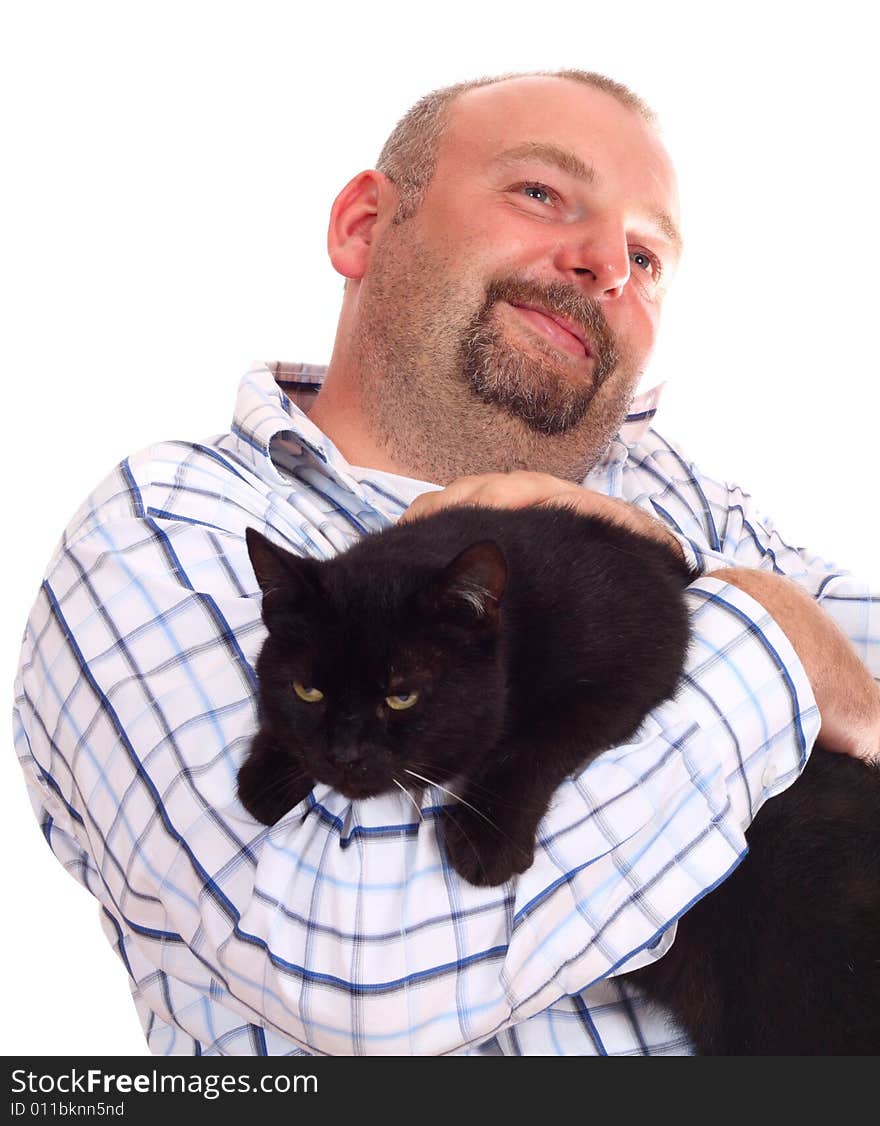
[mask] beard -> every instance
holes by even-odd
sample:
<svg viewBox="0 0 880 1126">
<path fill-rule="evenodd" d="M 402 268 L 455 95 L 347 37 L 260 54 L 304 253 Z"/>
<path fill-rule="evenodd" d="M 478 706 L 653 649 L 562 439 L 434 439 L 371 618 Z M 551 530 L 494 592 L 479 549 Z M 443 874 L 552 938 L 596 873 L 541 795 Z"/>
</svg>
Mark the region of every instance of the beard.
<svg viewBox="0 0 880 1126">
<path fill-rule="evenodd" d="M 444 485 L 462 475 L 528 469 L 580 482 L 611 442 L 624 419 L 640 371 L 614 338 L 599 304 L 571 285 L 507 276 L 470 286 L 461 266 L 468 261 L 467 248 L 457 246 L 454 256 L 420 242 L 410 221 L 393 228 L 393 234 L 374 247 L 369 270 L 358 293 L 349 360 L 365 425 L 400 473 Z M 553 346 L 537 332 L 513 327 L 505 302 L 535 304 L 570 319 L 583 328 L 593 357 L 582 359 Z"/>
<path fill-rule="evenodd" d="M 562 283 L 541 284 L 524 279 L 510 277 L 492 280 L 487 287 L 484 303 L 463 335 L 459 350 L 459 364 L 463 375 L 476 395 L 485 402 L 493 404 L 519 419 L 534 432 L 547 435 L 563 434 L 581 422 L 589 408 L 595 394 L 619 362 L 619 354 L 609 327 L 598 303 Z M 536 344 L 534 353 L 517 347 L 508 340 L 493 314 L 499 301 L 515 304 L 532 304 L 570 319 L 586 331 L 594 361 L 593 377 L 586 379 L 583 369 L 575 375 L 565 369 L 572 366 L 567 356 L 549 344 Z"/>
</svg>

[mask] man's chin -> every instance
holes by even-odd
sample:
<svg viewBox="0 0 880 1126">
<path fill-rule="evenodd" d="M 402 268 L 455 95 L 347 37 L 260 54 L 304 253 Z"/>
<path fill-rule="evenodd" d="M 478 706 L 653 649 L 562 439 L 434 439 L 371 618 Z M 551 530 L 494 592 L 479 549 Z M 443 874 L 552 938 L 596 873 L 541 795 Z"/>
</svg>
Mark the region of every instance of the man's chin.
<svg viewBox="0 0 880 1126">
<path fill-rule="evenodd" d="M 497 347 L 482 350 L 474 362 L 465 364 L 465 374 L 472 390 L 482 401 L 498 407 L 519 420 L 533 432 L 549 436 L 564 434 L 582 421 L 593 399 L 595 388 L 591 379 L 580 383 L 572 365 L 566 365 L 564 357 L 533 353 L 497 339 Z"/>
</svg>

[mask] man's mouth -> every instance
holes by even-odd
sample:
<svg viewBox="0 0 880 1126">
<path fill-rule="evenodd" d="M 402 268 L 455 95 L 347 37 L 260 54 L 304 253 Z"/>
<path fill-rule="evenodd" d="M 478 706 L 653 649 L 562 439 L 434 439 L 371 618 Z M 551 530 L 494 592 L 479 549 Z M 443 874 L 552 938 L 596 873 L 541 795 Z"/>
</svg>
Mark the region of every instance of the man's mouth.
<svg viewBox="0 0 880 1126">
<path fill-rule="evenodd" d="M 520 316 L 531 328 L 562 349 L 579 358 L 593 358 L 593 353 L 583 328 L 572 320 L 536 305 L 515 303 L 510 303 Z"/>
</svg>

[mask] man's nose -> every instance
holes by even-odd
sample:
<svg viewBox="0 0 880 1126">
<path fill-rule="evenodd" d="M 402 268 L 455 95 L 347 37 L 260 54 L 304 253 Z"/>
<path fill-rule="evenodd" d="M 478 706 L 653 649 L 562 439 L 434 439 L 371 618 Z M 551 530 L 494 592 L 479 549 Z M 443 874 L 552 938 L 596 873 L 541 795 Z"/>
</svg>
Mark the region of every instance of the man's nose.
<svg viewBox="0 0 880 1126">
<path fill-rule="evenodd" d="M 630 278 L 631 268 L 629 249 L 623 225 L 617 222 L 588 220 L 582 223 L 572 224 L 557 246 L 554 265 L 591 298 L 615 298 L 621 296 Z"/>
</svg>

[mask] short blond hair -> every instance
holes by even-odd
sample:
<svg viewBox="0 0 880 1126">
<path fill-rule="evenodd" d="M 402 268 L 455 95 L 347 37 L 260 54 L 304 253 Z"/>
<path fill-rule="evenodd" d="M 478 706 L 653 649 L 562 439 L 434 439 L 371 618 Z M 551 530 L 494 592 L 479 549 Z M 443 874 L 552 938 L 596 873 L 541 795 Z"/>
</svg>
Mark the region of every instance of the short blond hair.
<svg viewBox="0 0 880 1126">
<path fill-rule="evenodd" d="M 571 69 L 512 73 L 458 83 L 429 92 L 413 105 L 398 122 L 384 144 L 375 167 L 398 187 L 400 198 L 393 222 L 398 224 L 413 216 L 421 203 L 433 175 L 440 143 L 448 123 L 450 105 L 461 94 L 472 89 L 522 77 L 555 77 L 574 80 L 604 91 L 641 116 L 656 130 L 657 117 L 644 101 L 624 85 L 597 73 Z"/>
</svg>

